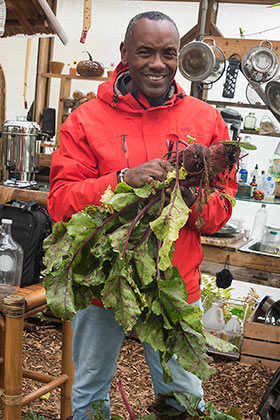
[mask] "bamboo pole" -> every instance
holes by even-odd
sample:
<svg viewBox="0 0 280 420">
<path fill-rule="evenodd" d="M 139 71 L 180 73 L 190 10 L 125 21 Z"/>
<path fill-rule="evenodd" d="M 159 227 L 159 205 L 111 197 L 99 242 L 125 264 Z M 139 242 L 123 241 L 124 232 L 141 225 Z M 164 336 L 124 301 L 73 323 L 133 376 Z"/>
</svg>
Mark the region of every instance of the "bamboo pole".
<svg viewBox="0 0 280 420">
<path fill-rule="evenodd" d="M 4 296 L 2 305 L 6 320 L 5 343 L 4 372 L 4 393 L 2 396 L 2 400 L 4 404 L 4 420 L 21 420 L 22 388 L 22 343 L 24 319 L 23 320 L 25 301 L 22 296 L 14 295 Z"/>
<path fill-rule="evenodd" d="M 28 369 L 23 368 L 22 371 L 22 373 L 24 378 L 32 379 L 32 380 L 44 383 L 49 383 L 54 380 L 56 379 L 56 377 L 51 375 L 45 374 L 40 372 L 36 372 Z"/>
<path fill-rule="evenodd" d="M 68 376 L 64 374 L 53 380 L 46 385 L 45 385 L 34 391 L 30 393 L 26 396 L 22 398 L 22 405 L 25 405 L 39 398 L 43 395 L 49 392 L 58 387 L 62 384 L 67 381 L 68 377 Z M 14 418 L 13 420 L 18 420 Z M 11 419 L 8 420 L 12 420 L 12 417 Z"/>
<path fill-rule="evenodd" d="M 74 375 L 74 367 L 72 361 L 72 337 L 73 335 L 71 323 L 64 321 L 62 327 L 62 373 L 67 374 L 68 378 L 67 382 L 64 383 L 61 388 L 61 408 L 60 419 L 65 420 L 72 415 L 71 399 L 71 395 Z"/>
</svg>

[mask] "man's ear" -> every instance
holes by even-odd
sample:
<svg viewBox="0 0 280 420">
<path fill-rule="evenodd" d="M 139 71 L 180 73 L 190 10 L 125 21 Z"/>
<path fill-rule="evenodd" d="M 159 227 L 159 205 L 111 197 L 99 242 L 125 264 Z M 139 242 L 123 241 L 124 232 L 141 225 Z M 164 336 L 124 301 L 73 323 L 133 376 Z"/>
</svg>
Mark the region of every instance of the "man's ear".
<svg viewBox="0 0 280 420">
<path fill-rule="evenodd" d="M 127 50 L 124 42 L 121 42 L 120 46 L 121 58 L 122 64 L 126 65 L 128 63 L 127 56 Z"/>
</svg>

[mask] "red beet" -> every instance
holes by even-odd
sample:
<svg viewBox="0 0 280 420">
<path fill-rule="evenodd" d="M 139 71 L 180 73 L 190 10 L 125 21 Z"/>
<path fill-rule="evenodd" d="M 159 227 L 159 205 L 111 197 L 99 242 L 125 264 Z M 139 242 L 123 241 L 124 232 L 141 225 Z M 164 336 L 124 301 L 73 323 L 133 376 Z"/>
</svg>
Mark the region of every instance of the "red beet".
<svg viewBox="0 0 280 420">
<path fill-rule="evenodd" d="M 217 143 L 209 146 L 209 155 L 208 162 L 209 174 L 214 175 L 227 170 L 230 171 L 232 170 L 234 164 L 238 162 L 240 151 L 239 146 L 231 144 L 221 143 Z"/>
<path fill-rule="evenodd" d="M 188 173 L 188 175 L 194 175 L 199 173 L 204 170 L 205 160 L 207 160 L 209 156 L 209 149 L 207 146 L 200 144 L 195 143 L 191 143 L 183 152 L 183 163 L 184 167 Z"/>
</svg>

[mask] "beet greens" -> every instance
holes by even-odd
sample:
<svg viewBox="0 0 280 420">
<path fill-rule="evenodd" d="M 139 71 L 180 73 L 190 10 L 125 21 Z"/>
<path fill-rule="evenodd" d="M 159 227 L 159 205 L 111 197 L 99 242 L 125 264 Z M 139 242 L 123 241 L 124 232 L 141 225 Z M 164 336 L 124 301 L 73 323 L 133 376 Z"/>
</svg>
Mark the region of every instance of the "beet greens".
<svg viewBox="0 0 280 420">
<path fill-rule="evenodd" d="M 176 267 L 172 265 L 174 243 L 178 237 L 180 230 L 187 222 L 190 210 L 182 197 L 180 185 L 188 186 L 197 189 L 196 205 L 199 210 L 207 203 L 213 191 L 217 189 L 230 200 L 235 200 L 223 193 L 223 188 L 217 183 L 221 178 L 213 168 L 219 160 L 221 172 L 232 169 L 234 164 L 238 162 L 240 144 L 235 142 L 219 142 L 216 153 L 212 153 L 214 146 L 207 148 L 192 144 L 188 145 L 184 151 L 178 149 L 179 140 L 173 152 L 173 142 L 169 143 L 166 158 L 174 165 L 174 170 L 169 173 L 165 182 L 155 181 L 140 188 L 133 188 L 125 183 L 118 184 L 113 192 L 108 188 L 102 197 L 101 206 L 89 206 L 77 213 L 67 222 L 54 223 L 52 233 L 44 242 L 46 268 L 44 275 L 47 302 L 50 309 L 64 320 L 72 320 L 77 310 L 87 307 L 93 297 L 101 300 L 105 308 L 114 309 L 116 321 L 123 327 L 125 332 L 135 329 L 140 340 L 147 342 L 159 352 L 166 382 L 172 379 L 167 363 L 172 355 L 176 353 L 179 365 L 202 378 L 207 378 L 213 371 L 208 364 L 211 359 L 207 356 L 207 345 L 222 351 L 228 351 L 232 349 L 231 345 L 208 334 L 202 329 L 202 314 L 198 307 L 187 304 L 187 295 L 185 284 Z M 195 149 L 195 156 L 191 162 L 192 169 L 185 168 L 191 157 L 187 149 Z M 198 221 L 198 229 L 204 224 L 201 217 Z"/>
</svg>

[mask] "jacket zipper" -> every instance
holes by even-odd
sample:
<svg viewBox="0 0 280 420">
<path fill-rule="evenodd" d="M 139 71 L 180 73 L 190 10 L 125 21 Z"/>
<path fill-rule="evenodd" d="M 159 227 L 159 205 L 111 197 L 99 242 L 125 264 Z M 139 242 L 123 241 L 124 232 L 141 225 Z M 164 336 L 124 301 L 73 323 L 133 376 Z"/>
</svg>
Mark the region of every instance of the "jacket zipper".
<svg viewBox="0 0 280 420">
<path fill-rule="evenodd" d="M 130 168 L 129 160 L 128 149 L 127 145 L 126 136 L 124 133 L 122 136 L 122 145 L 126 158 L 126 167 L 129 168 Z"/>
</svg>

